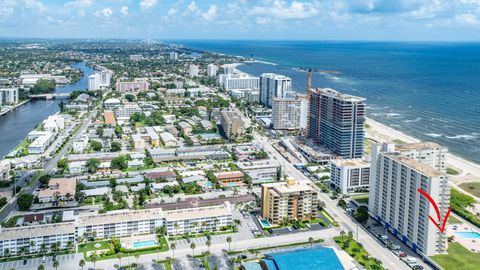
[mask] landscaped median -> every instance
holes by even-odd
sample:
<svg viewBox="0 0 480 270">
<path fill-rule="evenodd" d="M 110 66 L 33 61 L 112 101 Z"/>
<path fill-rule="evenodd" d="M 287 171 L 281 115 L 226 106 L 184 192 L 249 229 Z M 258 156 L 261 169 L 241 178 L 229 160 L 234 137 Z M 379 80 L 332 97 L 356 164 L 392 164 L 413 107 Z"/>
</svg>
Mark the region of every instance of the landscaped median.
<svg viewBox="0 0 480 270">
<path fill-rule="evenodd" d="M 325 241 L 322 239 L 313 239 L 313 241 L 305 241 L 292 243 L 280 245 L 273 246 L 269 246 L 257 248 L 254 248 L 246 250 L 242 250 L 230 251 L 232 250 L 227 251 L 228 256 L 229 255 L 233 255 L 242 253 L 249 252 L 251 253 L 255 251 L 259 251 L 271 249 L 289 247 L 296 246 L 305 245 L 309 244 L 312 245 L 316 243 L 321 243 Z"/>
<path fill-rule="evenodd" d="M 382 265 L 381 261 L 375 258 L 370 257 L 368 253 L 363 247 L 362 245 L 354 240 L 351 235 L 343 235 L 334 237 L 334 241 L 345 251 L 366 269 L 375 270 L 379 270 L 386 269 Z"/>
<path fill-rule="evenodd" d="M 84 253 L 84 257 L 86 261 L 92 262 L 102 260 L 113 259 L 117 259 L 120 257 L 127 257 L 131 256 L 149 254 L 165 252 L 169 250 L 169 248 L 165 237 L 161 236 L 157 236 L 158 245 L 150 247 L 134 249 L 126 249 L 122 247 L 118 238 L 113 238 L 110 240 L 99 241 L 95 242 L 91 242 L 79 244 L 78 252 Z"/>
</svg>

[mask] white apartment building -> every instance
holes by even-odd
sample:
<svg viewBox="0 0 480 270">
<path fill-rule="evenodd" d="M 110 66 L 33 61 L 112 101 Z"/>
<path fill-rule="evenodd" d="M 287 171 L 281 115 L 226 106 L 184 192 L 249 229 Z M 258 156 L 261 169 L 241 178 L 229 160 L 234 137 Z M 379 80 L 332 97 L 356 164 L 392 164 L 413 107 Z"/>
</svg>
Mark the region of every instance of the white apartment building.
<svg viewBox="0 0 480 270">
<path fill-rule="evenodd" d="M 79 238 L 87 237 L 106 238 L 131 236 L 155 233 L 156 229 L 165 226 L 168 235 L 220 230 L 222 227 L 231 226 L 233 221 L 231 203 L 227 202 L 217 205 L 168 210 L 157 208 L 139 210 L 124 210 L 114 211 L 103 214 L 95 214 L 77 217 L 75 221 L 61 223 L 18 227 L 5 229 L 0 228 L 0 256 L 4 256 L 7 249 L 9 254 L 18 254 L 21 248 L 35 252 L 39 252 L 42 244 L 46 244 L 48 249 L 52 243 L 60 242 L 60 248 L 65 248 L 69 242 L 75 243 Z M 33 240 L 34 246 L 29 246 Z"/>
<path fill-rule="evenodd" d="M 281 167 L 276 161 L 272 160 L 258 160 L 254 161 L 237 162 L 236 164 L 240 169 L 252 179 L 253 184 L 258 184 L 266 182 L 270 182 L 278 180 L 278 175 Z"/>
<path fill-rule="evenodd" d="M 104 108 L 107 110 L 112 111 L 116 109 L 122 105 L 121 101 L 119 99 L 115 98 L 111 98 L 104 101 Z"/>
<path fill-rule="evenodd" d="M 95 91 L 105 87 L 109 87 L 111 83 L 111 79 L 113 75 L 113 72 L 109 70 L 103 70 L 101 71 L 97 71 L 93 74 L 88 77 L 88 90 Z"/>
<path fill-rule="evenodd" d="M 283 98 L 288 96 L 286 95 L 292 91 L 292 85 L 291 78 L 281 75 L 273 73 L 263 73 L 260 77 L 259 85 L 260 89 L 260 103 L 270 108 L 272 107 L 272 97 L 278 97 Z"/>
<path fill-rule="evenodd" d="M 178 53 L 176 52 L 170 52 L 169 54 L 169 58 L 173 60 L 177 60 L 178 58 Z"/>
<path fill-rule="evenodd" d="M 149 89 L 149 84 L 146 80 L 142 79 L 136 79 L 135 81 L 129 82 L 120 82 L 120 81 L 116 83 L 116 91 L 123 93 L 127 92 L 131 92 L 136 93 L 142 91 L 148 91 Z"/>
<path fill-rule="evenodd" d="M 348 194 L 346 193 L 356 192 L 360 190 L 369 190 L 370 164 L 361 159 L 339 159 L 331 161 L 331 170 L 330 183 L 339 189 L 342 194 Z"/>
<path fill-rule="evenodd" d="M 448 150 L 447 148 L 433 142 L 420 142 L 418 143 L 411 143 L 396 145 L 394 150 L 401 152 L 405 156 L 411 158 L 438 170 L 441 172 L 446 173 L 447 166 L 446 157 Z"/>
<path fill-rule="evenodd" d="M 23 249 L 24 253 L 42 252 L 42 246 L 46 247 L 45 252 L 49 251 L 52 244 L 60 242 L 59 249 L 66 249 L 68 242 L 75 243 L 75 228 L 73 222 L 66 222 L 64 223 L 58 223 L 42 225 L 7 228 L 0 228 L 0 256 L 5 256 L 6 253 L 13 255 L 19 255 Z M 30 246 L 32 242 L 34 246 Z"/>
<path fill-rule="evenodd" d="M 188 74 L 190 78 L 192 78 L 198 76 L 199 72 L 199 69 L 197 65 L 191 64 L 190 64 L 188 68 Z"/>
<path fill-rule="evenodd" d="M 41 154 L 45 152 L 45 151 L 48 147 L 55 139 L 55 134 L 51 132 L 45 132 L 45 134 L 44 135 L 37 138 L 28 146 L 28 150 L 29 154 Z"/>
<path fill-rule="evenodd" d="M 447 248 L 446 235 L 440 232 L 433 223 L 429 220 L 429 216 L 436 218 L 437 214 L 434 208 L 425 197 L 418 192 L 419 187 L 430 195 L 437 202 L 442 218 L 448 209 L 450 197 L 447 175 L 432 167 L 404 155 L 396 150 L 394 145 L 373 145 L 372 153 L 370 179 L 369 212 L 374 218 L 415 251 L 428 256 L 443 253 Z"/>
<path fill-rule="evenodd" d="M 5 181 L 10 179 L 10 176 L 11 164 L 9 160 L 7 160 L 3 159 L 5 160 L 0 160 L 0 181 Z"/>
<path fill-rule="evenodd" d="M 274 97 L 272 100 L 272 128 L 280 130 L 289 130 L 306 129 L 307 125 L 307 121 L 308 101 L 303 95 L 302 97 L 290 98 Z"/>
<path fill-rule="evenodd" d="M 46 131 L 54 133 L 64 129 L 65 127 L 65 120 L 64 116 L 57 114 L 49 116 L 46 120 L 43 121 L 43 129 Z"/>
<path fill-rule="evenodd" d="M 218 76 L 218 80 L 221 85 L 227 90 L 238 89 L 258 89 L 259 85 L 259 78 L 245 73 L 227 73 L 225 74 L 221 74 Z"/>
<path fill-rule="evenodd" d="M 0 88 L 0 105 L 13 105 L 18 103 L 19 101 L 19 92 L 18 88 Z"/>
<path fill-rule="evenodd" d="M 134 61 L 139 61 L 143 60 L 143 56 L 139 54 L 135 54 L 133 55 L 129 55 L 129 60 Z"/>
<path fill-rule="evenodd" d="M 218 70 L 218 66 L 214 64 L 209 64 L 207 67 L 207 76 L 211 77 L 215 77 L 217 74 Z"/>
<path fill-rule="evenodd" d="M 87 135 L 83 135 L 78 138 L 73 142 L 72 147 L 74 153 L 82 153 L 88 148 L 89 142 L 89 138 Z"/>
<path fill-rule="evenodd" d="M 132 114 L 137 113 L 142 113 L 143 111 L 138 104 L 125 104 L 127 105 L 120 106 L 117 110 L 115 114 L 116 114 L 117 118 L 126 117 L 130 117 Z"/>
</svg>

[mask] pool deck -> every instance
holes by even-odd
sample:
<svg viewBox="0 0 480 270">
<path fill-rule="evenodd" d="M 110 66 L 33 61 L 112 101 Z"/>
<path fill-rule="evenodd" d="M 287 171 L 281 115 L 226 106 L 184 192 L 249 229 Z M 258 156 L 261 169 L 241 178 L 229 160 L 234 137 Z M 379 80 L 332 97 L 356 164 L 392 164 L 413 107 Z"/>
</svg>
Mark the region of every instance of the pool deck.
<svg viewBox="0 0 480 270">
<path fill-rule="evenodd" d="M 135 249 L 144 248 L 142 247 L 135 248 L 133 245 L 133 243 L 137 242 L 150 241 L 155 241 L 156 244 L 158 242 L 156 236 L 157 235 L 152 234 L 148 235 L 142 235 L 120 238 L 122 246 L 127 249 Z"/>
<path fill-rule="evenodd" d="M 446 227 L 446 231 L 447 237 L 454 236 L 454 241 L 459 243 L 470 251 L 480 253 L 480 238 L 466 238 L 456 234 L 456 233 L 461 232 L 475 232 L 480 233 L 480 231 L 476 228 L 472 227 L 471 225 L 466 223 L 461 223 L 463 224 L 447 224 Z M 456 231 L 453 227 L 457 227 Z"/>
<path fill-rule="evenodd" d="M 355 260 L 346 252 L 342 250 L 332 247 L 333 250 L 337 256 L 342 265 L 344 269 L 357 269 L 357 267 L 355 263 Z"/>
</svg>

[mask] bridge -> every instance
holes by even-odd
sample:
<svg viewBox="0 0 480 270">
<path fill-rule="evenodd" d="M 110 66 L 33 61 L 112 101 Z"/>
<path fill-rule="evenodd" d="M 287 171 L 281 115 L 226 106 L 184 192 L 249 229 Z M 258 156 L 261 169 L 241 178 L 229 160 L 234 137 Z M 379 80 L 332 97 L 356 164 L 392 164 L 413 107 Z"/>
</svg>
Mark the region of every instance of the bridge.
<svg viewBox="0 0 480 270">
<path fill-rule="evenodd" d="M 44 94 L 32 95 L 27 96 L 31 99 L 43 99 L 47 100 L 56 99 L 62 99 L 69 98 L 70 94 L 71 93 L 52 93 L 48 94 Z"/>
</svg>

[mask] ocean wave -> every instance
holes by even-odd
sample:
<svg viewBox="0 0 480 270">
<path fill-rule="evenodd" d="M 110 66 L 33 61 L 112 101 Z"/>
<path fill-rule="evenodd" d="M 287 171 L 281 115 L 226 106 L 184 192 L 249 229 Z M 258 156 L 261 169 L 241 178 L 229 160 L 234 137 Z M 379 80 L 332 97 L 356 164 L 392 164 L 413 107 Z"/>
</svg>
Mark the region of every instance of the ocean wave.
<svg viewBox="0 0 480 270">
<path fill-rule="evenodd" d="M 446 138 L 451 139 L 457 139 L 472 140 L 476 139 L 480 136 L 473 134 L 460 134 L 462 135 L 449 136 L 445 136 Z"/>
<path fill-rule="evenodd" d="M 424 135 L 432 137 L 436 138 L 444 136 L 442 135 L 444 134 L 432 133 L 428 133 Z"/>
<path fill-rule="evenodd" d="M 415 118 L 417 119 L 409 120 L 405 120 L 402 122 L 409 123 L 418 122 L 423 119 L 421 118 Z"/>
<path fill-rule="evenodd" d="M 383 114 L 387 117 L 392 117 L 390 118 L 397 117 L 401 116 L 401 114 L 399 113 L 385 113 Z"/>
</svg>

